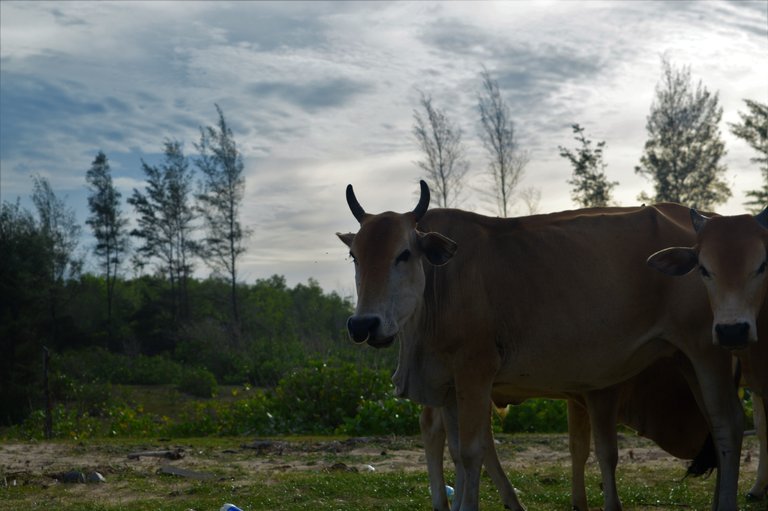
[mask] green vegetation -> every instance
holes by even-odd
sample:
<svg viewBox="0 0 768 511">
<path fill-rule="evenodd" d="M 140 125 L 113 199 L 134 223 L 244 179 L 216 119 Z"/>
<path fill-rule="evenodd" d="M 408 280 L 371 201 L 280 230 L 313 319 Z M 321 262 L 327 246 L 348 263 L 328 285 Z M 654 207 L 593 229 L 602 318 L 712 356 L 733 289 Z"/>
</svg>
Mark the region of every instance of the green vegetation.
<svg viewBox="0 0 768 511">
<path fill-rule="evenodd" d="M 70 376 L 62 376 L 57 381 L 58 402 L 53 408 L 53 438 L 144 437 L 158 436 L 175 438 L 213 435 L 338 434 L 374 435 L 399 434 L 417 434 L 419 407 L 394 397 L 387 370 L 357 369 L 353 363 L 336 361 L 307 361 L 307 367 L 298 369 L 287 375 L 272 389 L 259 389 L 248 386 L 228 387 L 229 393 L 212 398 L 214 376 L 206 369 L 180 369 L 163 374 L 181 374 L 178 386 L 172 380 L 152 382 L 171 385 L 138 386 L 79 382 Z M 7 438 L 39 439 L 43 437 L 44 411 L 37 409 L 20 424 L 5 429 L 3 435 Z M 133 364 L 139 371 L 149 367 L 175 366 L 158 358 L 148 358 L 146 363 Z M 115 383 L 133 383 L 131 373 L 115 371 L 115 375 L 124 381 Z"/>
<path fill-rule="evenodd" d="M 103 441 L 37 443 L 11 446 L 25 449 L 37 467 L 41 454 L 53 456 L 53 468 L 21 470 L 14 475 L 2 474 L 12 484 L 0 490 L 0 507 L 10 509 L 40 509 L 110 511 L 216 510 L 225 502 L 234 503 L 246 511 L 271 510 L 293 511 L 308 510 L 429 510 L 430 506 L 426 471 L 417 455 L 423 447 L 414 437 L 389 437 L 351 442 L 343 436 L 319 441 L 315 438 L 271 441 L 275 448 L 263 452 L 247 447 L 241 438 L 189 439 L 177 446 L 187 454 L 181 461 L 129 460 L 126 454 L 147 449 L 169 448 L 167 443 L 114 439 Z M 626 508 L 638 511 L 655 509 L 709 509 L 715 478 L 682 478 L 684 469 L 680 462 L 642 455 L 652 444 L 633 436 L 620 437 L 619 489 Z M 565 435 L 501 435 L 498 449 L 508 475 L 521 493 L 521 500 L 528 508 L 543 511 L 563 511 L 570 508 L 570 465 L 564 457 L 567 451 Z M 81 471 L 100 470 L 108 481 L 103 484 L 60 484 L 44 474 L 70 466 L 59 460 L 76 460 Z M 215 478 L 203 481 L 156 473 L 159 466 L 170 465 L 193 467 L 195 471 L 213 474 Z M 587 484 L 590 506 L 601 506 L 599 472 L 596 462 L 587 465 Z M 485 474 L 481 480 L 481 509 L 501 509 L 498 494 Z M 763 511 L 765 502 L 747 503 L 743 497 L 754 474 L 754 464 L 748 472 L 743 472 L 740 481 L 740 509 L 744 511 Z M 744 447 L 755 452 L 756 442 L 752 436 Z M 387 465 L 395 461 L 400 462 L 409 456 L 413 460 L 406 465 Z M 455 478 L 452 471 L 447 469 L 446 480 L 451 484 Z M 374 472 L 360 468 L 369 464 L 377 468 Z M 6 459 L 7 445 L 0 447 Z"/>
<path fill-rule="evenodd" d="M 567 409 L 566 402 L 561 400 L 535 399 L 530 399 L 519 405 L 509 407 L 502 421 L 502 431 L 506 433 L 560 433 L 567 432 Z"/>
<path fill-rule="evenodd" d="M 227 302 L 230 284 L 219 279 L 191 280 L 187 283 L 190 318 L 175 320 L 173 289 L 163 277 L 144 276 L 117 280 L 111 319 L 102 305 L 106 278 L 87 274 L 60 284 L 55 318 L 46 304 L 47 290 L 35 277 L 40 251 L 34 248 L 37 236 L 31 219 L 23 211 L 4 206 L 1 225 L 19 247 L 28 247 L 31 253 L 1 250 L 0 282 L 2 286 L 0 316 L 0 426 L 17 424 L 45 407 L 42 362 L 43 345 L 51 351 L 50 389 L 54 405 L 65 405 L 82 398 L 81 392 L 96 392 L 96 387 L 119 384 L 171 384 L 200 397 L 211 397 L 218 385 L 248 385 L 273 390 L 284 377 L 311 366 L 310 361 L 352 364 L 349 368 L 393 371 L 397 350 L 373 350 L 356 346 L 348 340 L 344 324 L 352 309 L 351 302 L 335 293 L 324 293 L 315 281 L 289 288 L 279 275 L 237 287 L 242 315 L 238 331 L 233 334 Z"/>
</svg>

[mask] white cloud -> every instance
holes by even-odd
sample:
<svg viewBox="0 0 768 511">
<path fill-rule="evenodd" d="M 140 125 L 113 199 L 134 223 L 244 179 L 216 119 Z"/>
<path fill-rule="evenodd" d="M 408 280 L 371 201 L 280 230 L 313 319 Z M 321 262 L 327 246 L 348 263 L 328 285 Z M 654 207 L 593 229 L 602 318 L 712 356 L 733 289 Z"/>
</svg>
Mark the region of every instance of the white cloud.
<svg viewBox="0 0 768 511">
<path fill-rule="evenodd" d="M 521 142 L 531 150 L 533 159 L 522 185 L 542 188 L 541 210 L 573 208 L 567 182 L 571 170 L 557 152 L 558 145 L 573 146 L 569 124 L 580 122 L 594 140 L 605 140 L 609 179 L 621 181 L 615 195 L 623 204 L 635 204 L 637 194 L 651 185 L 634 173 L 645 138 L 645 121 L 660 72 L 660 55 L 666 52 L 676 65 L 690 65 L 694 77 L 720 93 L 734 196 L 721 211 L 741 212 L 745 191 L 760 185 L 760 173 L 749 162 L 752 150 L 729 133 L 725 122 L 735 121 L 746 97 L 768 102 L 767 16 L 762 2 L 400 2 L 372 4 L 358 2 L 0 2 L 0 41 L 2 125 L 0 132 L 0 199 L 29 195 L 31 172 L 48 174 L 58 191 L 82 202 L 85 172 L 98 149 L 109 155 L 117 184 L 125 194 L 141 184 L 140 158 L 156 161 L 165 137 L 180 139 L 191 154 L 200 126 L 216 123 L 215 102 L 221 106 L 244 154 L 248 184 L 243 218 L 254 230 L 243 274 L 252 279 L 283 272 L 293 284 L 315 275 L 326 289 L 353 280 L 333 233 L 356 228 L 344 201 L 343 187 L 351 181 L 368 210 L 409 210 L 415 197 L 418 158 L 410 131 L 419 88 L 426 91 L 463 126 L 475 181 L 486 163 L 476 137 L 475 104 L 482 64 L 497 77 L 515 117 Z M 465 206 L 491 213 L 477 196 L 469 195 Z M 75 207 L 83 220 L 85 205 Z"/>
</svg>

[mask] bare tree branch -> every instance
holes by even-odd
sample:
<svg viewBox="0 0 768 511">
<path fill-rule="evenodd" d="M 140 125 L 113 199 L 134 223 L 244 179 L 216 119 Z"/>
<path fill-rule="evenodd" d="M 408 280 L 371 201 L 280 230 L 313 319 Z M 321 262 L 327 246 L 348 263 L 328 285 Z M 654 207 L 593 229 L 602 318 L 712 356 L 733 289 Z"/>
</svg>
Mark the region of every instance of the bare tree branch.
<svg viewBox="0 0 768 511">
<path fill-rule="evenodd" d="M 426 173 L 425 179 L 429 185 L 439 207 L 453 207 L 459 205 L 463 188 L 463 180 L 468 170 L 468 164 L 465 158 L 465 150 L 461 138 L 461 130 L 449 120 L 445 113 L 432 105 L 432 98 L 421 92 L 420 105 L 424 112 L 424 118 L 418 110 L 414 109 L 414 125 L 412 131 L 420 148 L 424 152 L 425 159 L 415 163 Z"/>
<path fill-rule="evenodd" d="M 478 105 L 481 123 L 480 137 L 488 155 L 488 173 L 491 178 L 493 187 L 490 193 L 492 195 L 499 215 L 505 217 L 509 216 L 517 187 L 524 174 L 525 167 L 530 161 L 529 153 L 519 149 L 516 137 L 514 122 L 512 121 L 509 108 L 502 98 L 497 81 L 493 80 L 487 70 L 483 69 L 481 75 L 483 79 L 483 87 L 482 92 L 478 97 Z"/>
</svg>

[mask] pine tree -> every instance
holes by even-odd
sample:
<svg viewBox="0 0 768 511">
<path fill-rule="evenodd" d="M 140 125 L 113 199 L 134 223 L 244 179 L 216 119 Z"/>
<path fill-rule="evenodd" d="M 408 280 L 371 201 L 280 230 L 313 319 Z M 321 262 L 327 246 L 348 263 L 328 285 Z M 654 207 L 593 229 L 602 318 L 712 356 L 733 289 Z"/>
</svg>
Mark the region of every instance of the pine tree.
<svg viewBox="0 0 768 511">
<path fill-rule="evenodd" d="M 193 176 L 180 142 L 176 141 L 166 141 L 164 147 L 165 162 L 159 167 L 150 165 L 142 160 L 142 167 L 147 179 L 147 185 L 144 193 L 134 189 L 132 196 L 128 200 L 138 215 L 138 228 L 131 231 L 131 235 L 143 240 L 143 244 L 137 248 L 138 253 L 149 259 L 156 259 L 162 272 L 166 274 L 172 290 L 174 320 L 178 321 L 188 313 L 187 283 L 193 270 L 192 257 L 198 248 L 192 236 L 194 225 L 194 210 L 190 200 Z"/>
<path fill-rule="evenodd" d="M 763 210 L 768 204 L 768 105 L 753 100 L 745 99 L 749 113 L 738 112 L 741 118 L 741 123 L 730 123 L 729 126 L 733 134 L 747 142 L 752 148 L 758 152 L 758 156 L 750 160 L 759 165 L 763 178 L 763 189 L 747 191 L 746 195 L 752 199 L 744 203 L 754 214 Z"/>
<path fill-rule="evenodd" d="M 663 71 L 662 78 L 656 88 L 656 97 L 651 107 L 646 126 L 648 137 L 639 166 L 635 167 L 635 172 L 654 181 L 654 195 L 649 195 L 643 192 L 638 199 L 647 202 L 671 201 L 703 209 L 710 209 L 725 202 L 731 195 L 730 186 L 722 179 L 727 169 L 720 159 L 726 153 L 718 125 L 722 116 L 717 93 L 713 94 L 699 82 L 694 89 L 691 80 L 690 68 L 675 69 L 666 58 L 662 60 Z"/>
<path fill-rule="evenodd" d="M 59 309 L 66 280 L 76 277 L 82 269 L 82 259 L 76 254 L 81 228 L 76 219 L 74 210 L 66 205 L 65 201 L 56 195 L 47 179 L 38 175 L 33 177 L 33 190 L 32 201 L 37 211 L 39 231 L 44 241 L 46 267 L 43 271 L 46 276 L 46 281 L 51 332 L 50 341 L 55 345 L 57 341 L 57 324 L 59 317 Z"/>
<path fill-rule="evenodd" d="M 96 239 L 95 254 L 106 281 L 107 301 L 108 348 L 113 343 L 113 307 L 115 287 L 123 259 L 128 247 L 128 241 L 126 228 L 127 220 L 123 216 L 120 206 L 120 199 L 121 195 L 114 186 L 109 163 L 105 154 L 99 151 L 86 174 L 86 179 L 89 189 L 88 205 L 91 213 L 86 222 L 91 228 Z"/>
<path fill-rule="evenodd" d="M 216 105 L 219 118 L 216 128 L 209 126 L 201 130 L 200 142 L 196 146 L 200 155 L 195 163 L 202 173 L 201 193 L 197 195 L 198 204 L 207 232 L 201 248 L 206 263 L 216 271 L 227 276 L 230 284 L 230 301 L 233 324 L 233 342 L 235 342 L 240 321 L 237 294 L 238 260 L 245 251 L 245 242 L 250 233 L 241 226 L 239 218 L 245 188 L 244 167 L 241 153 L 238 149 L 231 129 L 227 123 L 220 107 Z"/>
<path fill-rule="evenodd" d="M 573 167 L 573 177 L 567 182 L 573 186 L 572 199 L 581 207 L 605 207 L 611 203 L 611 195 L 613 188 L 619 183 L 608 181 L 605 171 L 606 165 L 603 160 L 603 152 L 605 141 L 599 141 L 594 149 L 592 145 L 592 141 L 587 139 L 584 134 L 584 128 L 577 124 L 572 124 L 574 139 L 579 142 L 580 147 L 574 150 L 559 146 L 560 156 L 568 159 Z"/>
</svg>

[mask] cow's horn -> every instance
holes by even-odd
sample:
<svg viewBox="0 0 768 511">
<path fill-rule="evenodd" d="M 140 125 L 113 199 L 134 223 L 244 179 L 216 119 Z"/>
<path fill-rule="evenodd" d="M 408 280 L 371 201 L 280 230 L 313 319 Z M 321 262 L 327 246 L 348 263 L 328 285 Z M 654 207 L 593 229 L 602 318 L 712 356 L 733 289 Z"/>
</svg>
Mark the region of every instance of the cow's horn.
<svg viewBox="0 0 768 511">
<path fill-rule="evenodd" d="M 704 216 L 697 211 L 693 208 L 690 209 L 690 215 L 694 229 L 697 234 L 709 219 L 709 218 Z"/>
<path fill-rule="evenodd" d="M 755 216 L 755 218 L 764 228 L 768 228 L 768 207 L 767 207 L 761 212 Z"/>
<path fill-rule="evenodd" d="M 346 191 L 346 198 L 351 211 L 355 218 L 361 223 L 366 214 L 364 210 L 356 198 L 351 184 L 348 184 Z"/>
<path fill-rule="evenodd" d="M 428 186 L 424 180 L 420 180 L 420 186 L 421 190 L 419 202 L 414 209 L 413 213 L 417 222 L 420 220 L 427 210 L 429 205 L 430 199 L 430 192 Z"/>
</svg>

